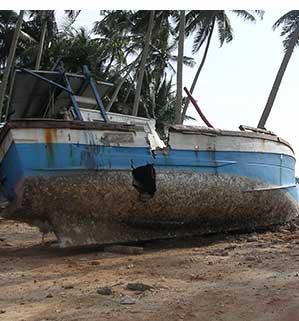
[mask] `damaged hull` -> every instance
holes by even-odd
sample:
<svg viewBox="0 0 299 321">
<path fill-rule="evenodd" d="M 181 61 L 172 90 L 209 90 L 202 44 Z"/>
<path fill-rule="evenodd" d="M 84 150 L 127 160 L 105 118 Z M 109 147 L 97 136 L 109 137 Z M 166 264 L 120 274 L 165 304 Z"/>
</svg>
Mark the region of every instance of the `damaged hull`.
<svg viewBox="0 0 299 321">
<path fill-rule="evenodd" d="M 295 161 L 291 147 L 280 139 L 257 134 L 181 128 L 173 128 L 169 134 L 169 148 L 155 149 L 150 145 L 147 132 L 142 128 L 93 124 L 85 125 L 73 122 L 41 121 L 15 122 L 7 126 L 2 134 L 1 153 L 2 194 L 10 203 L 2 210 L 2 216 L 53 230 L 57 236 L 62 246 L 72 246 L 131 241 L 199 233 L 204 233 L 261 227 L 284 222 L 295 217 L 298 212 L 294 170 Z M 154 176 L 142 180 L 134 178 L 134 169 L 146 166 L 151 166 Z"/>
</svg>

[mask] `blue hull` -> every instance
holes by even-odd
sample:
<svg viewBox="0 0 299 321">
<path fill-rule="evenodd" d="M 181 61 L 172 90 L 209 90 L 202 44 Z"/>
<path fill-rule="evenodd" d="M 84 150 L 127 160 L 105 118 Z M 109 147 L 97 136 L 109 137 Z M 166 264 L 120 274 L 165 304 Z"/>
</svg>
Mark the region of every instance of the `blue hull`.
<svg viewBox="0 0 299 321">
<path fill-rule="evenodd" d="M 27 222 L 39 226 L 42 230 L 49 225 L 57 236 L 62 246 L 72 246 L 131 241 L 155 238 L 253 228 L 277 224 L 292 219 L 298 212 L 294 172 L 295 160 L 292 156 L 268 153 L 226 151 L 222 152 L 174 150 L 156 152 L 154 156 L 148 148 L 109 147 L 72 144 L 18 144 L 12 143 L 0 166 L 2 177 L 3 194 L 11 204 L 0 214 L 5 217 Z M 132 169 L 141 167 L 147 164 L 152 164 L 156 174 L 155 182 L 156 186 L 150 198 L 144 199 L 134 181 Z"/>
<path fill-rule="evenodd" d="M 193 151 L 171 150 L 166 154 L 158 152 L 154 158 L 149 148 L 135 148 L 95 146 L 67 144 L 52 144 L 51 148 L 46 144 L 38 144 L 12 144 L 0 165 L 0 172 L 4 178 L 4 195 L 11 201 L 16 197 L 15 191 L 17 183 L 33 176 L 74 175 L 85 171 L 116 170 L 124 170 L 129 171 L 133 168 L 147 164 L 153 164 L 157 171 L 191 171 L 197 173 L 201 173 L 219 175 L 224 174 L 245 177 L 271 185 L 283 187 L 298 202 L 297 191 L 295 184 L 295 159 L 288 155 L 266 153 L 225 151 L 227 152 L 207 151 Z"/>
</svg>

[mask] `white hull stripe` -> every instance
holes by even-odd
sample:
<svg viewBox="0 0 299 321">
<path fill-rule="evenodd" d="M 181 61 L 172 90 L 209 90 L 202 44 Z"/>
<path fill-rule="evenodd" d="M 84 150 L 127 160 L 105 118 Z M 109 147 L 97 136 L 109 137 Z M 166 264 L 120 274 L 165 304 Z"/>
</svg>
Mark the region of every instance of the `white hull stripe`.
<svg viewBox="0 0 299 321">
<path fill-rule="evenodd" d="M 51 143 L 64 144 L 86 144 L 104 146 L 133 147 L 146 147 L 150 148 L 148 134 L 142 131 L 132 132 L 123 132 L 99 130 L 62 129 L 31 128 L 27 129 L 20 129 L 14 128 L 9 131 L 0 146 L 0 162 L 9 148 L 12 142 L 26 144 L 40 143 L 47 144 Z M 292 150 L 286 145 L 280 142 L 257 138 L 233 136 L 217 136 L 195 135 L 186 135 L 178 133 L 170 133 L 169 145 L 171 149 L 180 150 L 207 151 L 225 151 L 248 152 L 253 152 L 272 153 L 288 155 L 294 157 Z"/>
</svg>

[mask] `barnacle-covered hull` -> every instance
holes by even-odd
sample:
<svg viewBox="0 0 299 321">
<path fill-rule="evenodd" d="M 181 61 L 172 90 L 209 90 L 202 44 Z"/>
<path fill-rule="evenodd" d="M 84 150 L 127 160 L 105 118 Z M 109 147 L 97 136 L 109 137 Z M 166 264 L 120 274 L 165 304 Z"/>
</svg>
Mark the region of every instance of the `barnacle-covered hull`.
<svg viewBox="0 0 299 321">
<path fill-rule="evenodd" d="M 159 146 L 155 142 L 154 132 L 143 126 L 116 124 L 105 124 L 98 122 L 75 122 L 51 120 L 30 120 L 9 122 L 2 131 L 1 142 L 1 152 L 2 198 L 6 200 L 1 215 L 8 218 L 27 222 L 54 231 L 62 246 L 73 246 L 132 241 L 166 237 L 262 227 L 284 222 L 297 216 L 298 212 L 294 170 L 295 160 L 291 147 L 276 136 L 254 133 L 213 130 L 180 126 L 170 128 L 168 146 Z"/>
</svg>

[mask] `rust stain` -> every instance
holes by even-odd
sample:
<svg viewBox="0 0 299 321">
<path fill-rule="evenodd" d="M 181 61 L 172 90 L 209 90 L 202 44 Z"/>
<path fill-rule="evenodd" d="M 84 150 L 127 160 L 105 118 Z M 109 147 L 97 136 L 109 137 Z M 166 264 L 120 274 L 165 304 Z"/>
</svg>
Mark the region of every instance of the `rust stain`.
<svg viewBox="0 0 299 321">
<path fill-rule="evenodd" d="M 57 141 L 57 129 L 55 128 L 45 128 L 44 131 L 46 145 L 47 151 L 48 166 L 53 166 L 54 164 L 54 156 L 53 143 L 56 143 Z"/>
<path fill-rule="evenodd" d="M 46 144 L 52 144 L 57 142 L 57 129 L 55 128 L 45 128 L 44 130 L 45 134 L 45 138 Z"/>
</svg>

